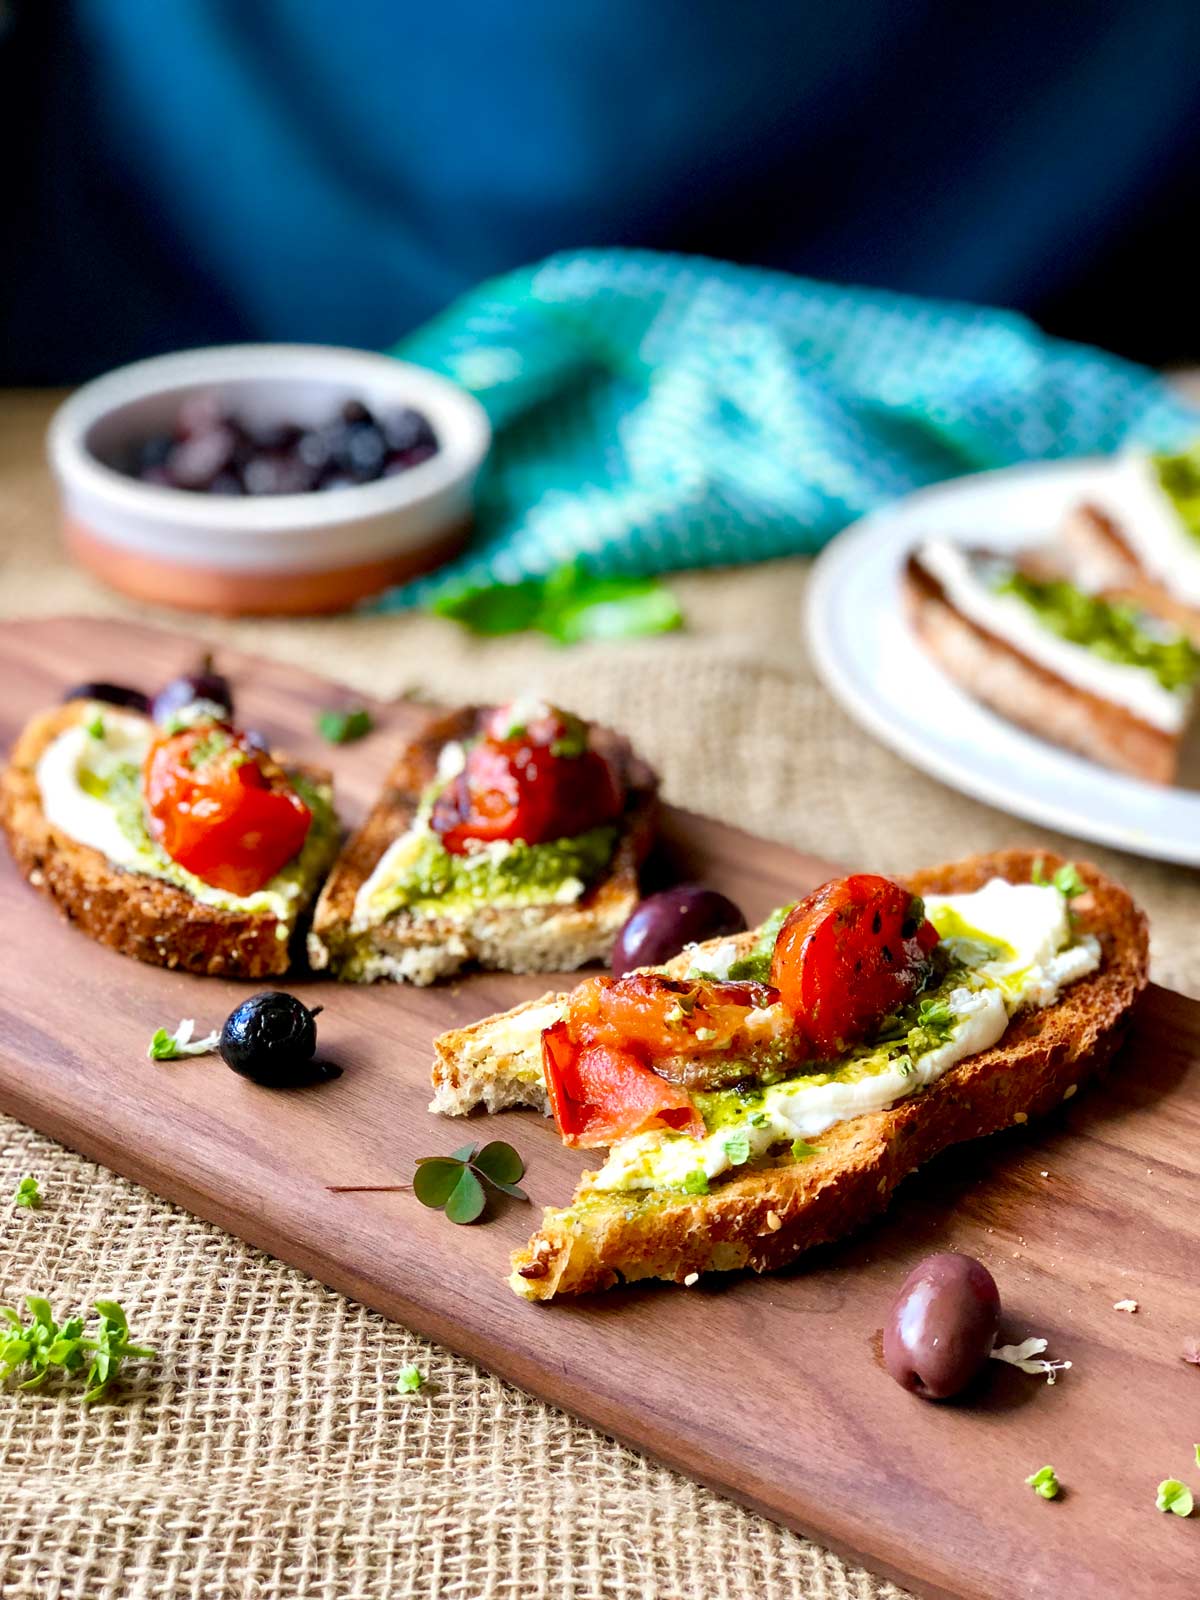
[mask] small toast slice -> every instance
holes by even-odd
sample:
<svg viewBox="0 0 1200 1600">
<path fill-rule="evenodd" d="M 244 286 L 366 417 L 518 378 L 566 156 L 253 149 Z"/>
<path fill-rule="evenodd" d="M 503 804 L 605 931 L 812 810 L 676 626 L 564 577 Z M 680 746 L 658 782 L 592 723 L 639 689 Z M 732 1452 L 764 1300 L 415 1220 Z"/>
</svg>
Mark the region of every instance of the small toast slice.
<svg viewBox="0 0 1200 1600">
<path fill-rule="evenodd" d="M 1111 768 L 1158 784 L 1172 784 L 1177 774 L 1187 711 L 1181 706 L 1178 724 L 1168 727 L 1064 675 L 968 613 L 932 569 L 927 549 L 911 555 L 904 576 L 904 597 L 910 621 L 922 643 L 943 669 L 976 699 L 1040 737 Z M 1080 679 L 1087 674 L 1089 650 L 1072 644 L 1067 650 L 1079 659 Z"/>
<path fill-rule="evenodd" d="M 334 834 L 310 862 L 311 882 L 289 907 L 287 917 L 204 904 L 175 883 L 116 865 L 98 850 L 77 841 L 46 818 L 36 773 L 41 756 L 59 735 L 104 708 L 84 700 L 74 700 L 34 717 L 19 736 L 0 781 L 0 822 L 19 870 L 33 887 L 48 897 L 69 921 L 99 943 L 146 963 L 203 974 L 252 979 L 282 975 L 289 970 L 296 929 L 338 844 Z M 290 767 L 316 787 L 329 791 L 332 780 L 326 771 Z"/>
<path fill-rule="evenodd" d="M 657 777 L 617 734 L 592 726 L 590 736 L 621 759 L 627 778 L 627 802 L 614 854 L 604 874 L 575 902 L 474 908 L 467 917 L 417 915 L 404 907 L 377 923 L 360 926 L 355 919 L 356 898 L 389 846 L 412 826 L 425 792 L 436 779 L 442 747 L 471 738 L 480 731 L 492 708 L 472 706 L 449 712 L 401 750 L 380 796 L 361 829 L 347 843 L 319 898 L 308 943 L 310 965 L 348 981 L 371 982 L 382 978 L 426 986 L 471 964 L 512 972 L 567 971 L 605 957 L 638 900 L 638 869 L 652 842 L 657 810 Z"/>
<path fill-rule="evenodd" d="M 706 1196 L 676 1190 L 609 1192 L 589 1190 L 587 1173 L 570 1209 L 546 1209 L 541 1228 L 513 1258 L 512 1289 L 532 1301 L 607 1288 L 619 1282 L 650 1278 L 684 1282 L 705 1271 L 747 1268 L 762 1272 L 782 1266 L 813 1246 L 848 1235 L 885 1207 L 903 1178 L 949 1145 L 999 1131 L 1051 1110 L 1108 1061 L 1122 1039 L 1135 1001 L 1147 982 L 1148 940 L 1145 918 L 1125 892 L 1090 866 L 1078 867 L 1088 891 L 1073 903 L 1082 930 L 1098 937 L 1102 951 L 1100 969 L 1072 984 L 1053 1007 L 1018 1013 L 996 1045 L 958 1063 L 928 1088 L 884 1109 L 837 1123 L 820 1136 L 818 1153 L 800 1162 L 786 1154 L 715 1182 Z M 540 1027 L 560 1013 L 569 997 L 558 993 L 439 1040 L 435 1108 L 447 1109 L 454 1081 L 448 1058 L 467 1064 L 457 1081 L 486 1103 L 540 1103 Z M 971 892 L 995 877 L 1028 883 L 1038 857 L 1032 850 L 1008 850 L 925 871 L 905 880 L 915 894 Z M 673 963 L 676 973 L 686 971 L 694 952 Z M 1062 860 L 1043 855 L 1044 869 L 1053 872 Z M 738 935 L 739 947 L 748 951 L 756 935 Z M 484 1094 L 484 1071 L 490 1063 L 492 1092 Z"/>
</svg>

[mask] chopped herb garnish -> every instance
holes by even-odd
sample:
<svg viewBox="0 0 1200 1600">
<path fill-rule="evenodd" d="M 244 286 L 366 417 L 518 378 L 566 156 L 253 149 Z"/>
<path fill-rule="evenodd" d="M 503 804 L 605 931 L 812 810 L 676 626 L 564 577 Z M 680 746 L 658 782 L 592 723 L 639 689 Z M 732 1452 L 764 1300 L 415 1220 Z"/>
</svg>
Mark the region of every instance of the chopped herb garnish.
<svg viewBox="0 0 1200 1600">
<path fill-rule="evenodd" d="M 1087 892 L 1087 886 L 1073 862 L 1063 863 L 1050 877 L 1046 877 L 1044 860 L 1039 856 L 1034 862 L 1031 874 L 1031 880 L 1036 886 L 1057 888 L 1068 900 Z"/>
<path fill-rule="evenodd" d="M 1039 1495 L 1043 1498 L 1049 1500 L 1057 1497 L 1060 1492 L 1060 1484 L 1053 1467 L 1048 1464 L 1026 1478 L 1025 1482 Z"/>
<path fill-rule="evenodd" d="M 20 1315 L 12 1308 L 0 1307 L 0 1316 L 9 1326 L 0 1343 L 0 1375 L 8 1377 L 20 1370 L 29 1369 L 29 1374 L 18 1387 L 31 1390 L 43 1384 L 55 1367 L 70 1375 L 80 1372 L 86 1364 L 84 1403 L 97 1399 L 112 1385 L 125 1359 L 150 1359 L 155 1351 L 129 1343 L 126 1316 L 118 1303 L 101 1299 L 94 1304 L 100 1323 L 94 1337 L 84 1337 L 84 1318 L 72 1317 L 60 1326 L 54 1319 L 50 1304 L 44 1297 L 29 1295 L 25 1302 L 33 1320 L 23 1325 Z"/>
<path fill-rule="evenodd" d="M 794 907 L 794 902 L 776 908 L 761 925 L 751 951 L 730 964 L 727 976 L 732 981 L 768 981 L 776 941 L 782 925 Z"/>
<path fill-rule="evenodd" d="M 1169 1512 L 1181 1517 L 1190 1517 L 1194 1508 L 1194 1498 L 1191 1489 L 1179 1480 L 1168 1477 L 1158 1485 L 1156 1497 L 1156 1507 L 1161 1512 Z"/>
<path fill-rule="evenodd" d="M 402 1394 L 411 1394 L 417 1392 L 424 1384 L 424 1376 L 415 1365 L 410 1365 L 401 1369 L 397 1375 L 395 1386 L 397 1391 Z"/>
<path fill-rule="evenodd" d="M 705 1195 L 709 1193 L 709 1182 L 706 1172 L 700 1167 L 685 1175 L 682 1186 L 685 1193 L 697 1195 Z"/>
<path fill-rule="evenodd" d="M 189 766 L 196 770 L 230 750 L 232 743 L 230 736 L 223 728 L 215 727 L 204 733 L 190 745 L 186 758 Z M 237 753 L 243 757 L 242 764 L 250 758 L 243 751 Z"/>
<path fill-rule="evenodd" d="M 748 1161 L 750 1154 L 750 1144 L 748 1136 L 745 1132 L 738 1132 L 727 1138 L 724 1143 L 725 1154 L 731 1166 L 739 1166 Z"/>
<path fill-rule="evenodd" d="M 425 1157 L 418 1160 L 412 1186 L 417 1199 L 429 1208 L 443 1210 L 450 1221 L 457 1224 L 467 1224 L 478 1220 L 486 1205 L 486 1184 L 516 1199 L 527 1201 L 529 1196 L 517 1185 L 526 1170 L 523 1160 L 513 1147 L 501 1141 L 492 1141 L 481 1148 L 468 1144 L 448 1156 Z"/>
<path fill-rule="evenodd" d="M 329 742 L 340 745 L 360 739 L 372 730 L 373 723 L 370 713 L 362 708 L 345 711 L 330 709 L 320 711 L 316 718 L 317 731 Z"/>
<path fill-rule="evenodd" d="M 18 1208 L 35 1209 L 41 1208 L 42 1200 L 38 1179 L 32 1175 L 21 1178 L 13 1197 L 13 1205 Z"/>
<path fill-rule="evenodd" d="M 147 1052 L 149 1058 L 155 1060 L 169 1060 L 202 1055 L 217 1051 L 220 1039 L 220 1030 L 215 1030 L 199 1039 L 193 1039 L 195 1024 L 193 1019 L 182 1019 L 174 1033 L 161 1027 L 156 1030 L 150 1041 Z"/>
<path fill-rule="evenodd" d="M 96 740 L 103 740 L 106 735 L 106 729 L 104 719 L 100 713 L 96 713 L 85 725 L 85 730 L 88 736 Z"/>
<path fill-rule="evenodd" d="M 802 1138 L 796 1138 L 791 1145 L 791 1155 L 796 1160 L 805 1160 L 820 1153 L 820 1148 L 812 1145 Z"/>
</svg>

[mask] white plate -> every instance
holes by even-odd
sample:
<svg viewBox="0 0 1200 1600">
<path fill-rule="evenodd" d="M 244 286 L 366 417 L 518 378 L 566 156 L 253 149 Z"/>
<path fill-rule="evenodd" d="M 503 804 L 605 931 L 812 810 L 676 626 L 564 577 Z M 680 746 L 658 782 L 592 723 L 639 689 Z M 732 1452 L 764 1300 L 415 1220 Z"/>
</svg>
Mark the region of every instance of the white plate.
<svg viewBox="0 0 1200 1600">
<path fill-rule="evenodd" d="M 1036 738 L 976 703 L 945 676 L 920 646 L 905 619 L 900 598 L 901 571 L 909 550 L 927 536 L 940 535 L 1004 550 L 1045 539 L 1070 507 L 1085 497 L 1105 501 L 1112 464 L 1099 460 L 1028 465 L 975 475 L 922 490 L 857 522 L 837 537 L 817 562 L 808 592 L 808 632 L 814 663 L 826 685 L 860 723 L 914 764 L 980 800 L 1056 829 L 1152 858 L 1200 866 L 1200 792 L 1159 787 L 1109 771 Z"/>
</svg>

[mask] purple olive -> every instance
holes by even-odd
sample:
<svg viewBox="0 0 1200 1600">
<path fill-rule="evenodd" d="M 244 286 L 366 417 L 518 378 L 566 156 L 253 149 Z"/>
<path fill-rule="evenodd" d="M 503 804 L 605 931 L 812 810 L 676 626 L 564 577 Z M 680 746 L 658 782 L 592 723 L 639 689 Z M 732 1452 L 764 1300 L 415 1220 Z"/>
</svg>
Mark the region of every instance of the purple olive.
<svg viewBox="0 0 1200 1600">
<path fill-rule="evenodd" d="M 979 1373 L 989 1357 L 999 1326 L 1000 1300 L 997 1286 L 989 1271 L 977 1259 L 955 1252 L 940 1252 L 924 1258 L 907 1277 L 891 1310 L 884 1330 L 883 1357 L 888 1373 L 903 1387 L 927 1399 L 946 1399 L 961 1393 Z"/>
<path fill-rule="evenodd" d="M 196 672 L 181 675 L 169 681 L 153 699 L 152 714 L 156 723 L 165 724 L 174 716 L 199 700 L 209 701 L 223 709 L 228 717 L 233 717 L 233 696 L 227 677 L 212 670 L 211 657 L 206 657 Z"/>
<path fill-rule="evenodd" d="M 641 901 L 618 934 L 611 957 L 611 970 L 617 977 L 637 967 L 661 964 L 682 951 L 687 944 L 741 932 L 747 928 L 745 917 L 735 904 L 717 891 L 695 884 L 685 884 L 655 894 Z"/>
<path fill-rule="evenodd" d="M 63 696 L 64 701 L 76 699 L 89 699 L 147 714 L 151 708 L 149 698 L 140 690 L 128 686 L 98 681 L 78 684 L 67 691 Z"/>
</svg>

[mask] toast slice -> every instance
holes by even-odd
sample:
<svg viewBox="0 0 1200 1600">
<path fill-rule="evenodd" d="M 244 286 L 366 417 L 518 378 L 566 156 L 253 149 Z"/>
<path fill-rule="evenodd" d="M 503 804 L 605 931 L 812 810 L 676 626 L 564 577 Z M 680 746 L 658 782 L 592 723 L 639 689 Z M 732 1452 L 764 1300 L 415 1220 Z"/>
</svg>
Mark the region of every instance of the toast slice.
<svg viewBox="0 0 1200 1600">
<path fill-rule="evenodd" d="M 466 915 L 424 915 L 403 907 L 382 921 L 363 923 L 355 916 L 359 893 L 392 843 L 412 827 L 427 789 L 437 778 L 443 748 L 472 738 L 481 728 L 491 708 L 471 706 L 443 715 L 423 735 L 403 747 L 367 820 L 345 847 L 319 898 L 308 943 L 310 964 L 348 981 L 371 982 L 381 978 L 425 986 L 470 964 L 513 972 L 568 971 L 608 955 L 617 934 L 638 902 L 638 869 L 652 842 L 657 809 L 657 777 L 617 734 L 592 726 L 589 737 L 621 761 L 627 777 L 627 802 L 615 850 L 603 875 L 574 902 L 472 907 Z"/>
<path fill-rule="evenodd" d="M 972 583 L 966 568 L 989 555 L 985 552 L 962 552 L 946 544 L 930 544 L 910 556 L 904 576 L 904 597 L 911 624 L 930 655 L 974 698 L 1037 735 L 1106 766 L 1155 783 L 1168 784 L 1176 779 L 1182 740 L 1192 708 L 1191 694 L 1168 692 L 1150 672 L 1101 659 L 1084 645 L 1071 643 L 1039 625 L 1009 634 L 1001 624 L 1004 608 L 996 608 L 984 582 Z"/>
<path fill-rule="evenodd" d="M 330 774 L 312 769 L 289 767 L 324 797 L 332 826 L 320 834 L 314 828 L 305 847 L 304 876 L 283 915 L 204 903 L 176 884 L 150 874 L 125 869 L 48 819 L 36 775 L 41 757 L 63 732 L 113 709 L 83 700 L 74 700 L 34 717 L 19 736 L 0 781 L 0 822 L 20 873 L 86 935 L 120 953 L 154 965 L 204 974 L 251 979 L 282 975 L 289 970 L 299 922 L 316 896 L 317 887 L 337 848 Z"/>
<path fill-rule="evenodd" d="M 1091 866 L 1079 866 L 1086 891 L 1073 904 L 1082 932 L 1095 934 L 1101 950 L 1099 969 L 1070 985 L 1051 1008 L 1018 1012 L 996 1045 L 961 1060 L 929 1087 L 884 1109 L 836 1123 L 819 1136 L 818 1152 L 801 1161 L 777 1153 L 723 1176 L 703 1195 L 673 1189 L 612 1192 L 591 1190 L 587 1172 L 569 1209 L 546 1209 L 540 1229 L 514 1258 L 510 1285 L 521 1297 L 537 1300 L 607 1288 L 619 1282 L 655 1278 L 687 1283 L 703 1271 L 779 1268 L 813 1246 L 846 1236 L 885 1208 L 903 1178 L 951 1144 L 993 1133 L 1051 1110 L 1107 1063 L 1123 1037 L 1134 1003 L 1147 982 L 1148 940 L 1145 919 L 1126 893 Z M 491 1061 L 494 1103 L 539 1103 L 540 1018 L 560 1014 L 569 997 L 558 993 L 439 1040 L 435 1082 L 442 1078 L 435 1106 L 448 1104 L 449 1057 L 472 1062 L 480 1100 L 485 1062 Z M 917 894 L 970 893 L 997 876 L 1015 884 L 1031 881 L 1038 856 L 1030 850 L 1008 850 L 925 871 L 904 881 Z M 672 964 L 676 976 L 687 971 L 697 952 L 687 952 Z M 752 931 L 736 939 L 742 954 L 755 942 Z M 1043 856 L 1046 871 L 1062 865 L 1061 859 Z"/>
</svg>

